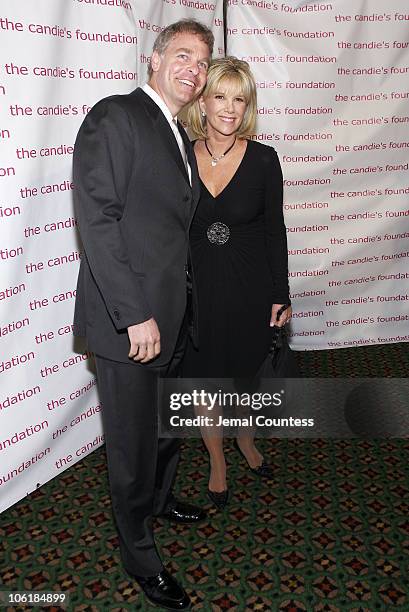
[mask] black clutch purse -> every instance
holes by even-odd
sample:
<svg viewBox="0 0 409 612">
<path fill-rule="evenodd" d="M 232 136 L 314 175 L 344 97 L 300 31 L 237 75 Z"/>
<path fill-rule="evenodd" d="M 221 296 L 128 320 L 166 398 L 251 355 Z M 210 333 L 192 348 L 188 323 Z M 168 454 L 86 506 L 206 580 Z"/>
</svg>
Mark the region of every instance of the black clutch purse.
<svg viewBox="0 0 409 612">
<path fill-rule="evenodd" d="M 301 377 L 300 369 L 294 354 L 289 345 L 286 327 L 273 326 L 272 331 L 272 339 L 270 349 L 267 357 L 263 363 L 257 375 L 259 378 L 297 378 Z M 284 304 L 277 313 L 277 320 L 279 320 L 280 316 L 289 306 L 289 304 Z"/>
<path fill-rule="evenodd" d="M 297 378 L 301 377 L 300 369 L 294 354 L 289 345 L 288 340 L 287 331 L 285 326 L 280 327 L 274 326 L 272 329 L 272 341 L 268 356 L 265 360 L 258 374 L 262 378 Z"/>
<path fill-rule="evenodd" d="M 261 379 L 278 378 L 276 379 L 297 378 L 301 377 L 300 370 L 296 359 L 294 353 L 289 346 L 287 334 L 285 327 L 280 327 L 274 326 L 272 329 L 272 340 L 269 352 L 259 369 L 254 377 L 248 378 L 235 378 L 234 383 L 235 389 L 240 393 L 254 393 L 260 390 Z"/>
<path fill-rule="evenodd" d="M 271 344 L 268 354 L 254 377 L 243 379 L 234 379 L 236 389 L 239 391 L 254 392 L 258 390 L 261 378 L 301 378 L 301 373 L 295 355 L 289 346 L 286 326 L 279 327 L 274 325 L 272 329 Z M 288 307 L 288 303 L 281 308 L 277 315 L 278 320 L 282 313 Z"/>
</svg>

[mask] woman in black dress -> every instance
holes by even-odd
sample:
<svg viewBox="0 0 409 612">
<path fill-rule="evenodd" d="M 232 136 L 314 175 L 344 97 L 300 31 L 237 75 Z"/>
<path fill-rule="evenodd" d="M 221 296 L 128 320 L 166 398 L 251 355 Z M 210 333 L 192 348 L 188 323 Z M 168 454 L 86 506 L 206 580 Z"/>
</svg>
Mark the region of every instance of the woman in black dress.
<svg viewBox="0 0 409 612">
<path fill-rule="evenodd" d="M 197 138 L 194 147 L 201 180 L 201 197 L 192 223 L 190 237 L 192 264 L 198 299 L 199 349 L 188 343 L 182 376 L 190 378 L 249 378 L 255 375 L 266 358 L 271 344 L 271 325 L 284 325 L 291 318 L 291 306 L 286 307 L 277 320 L 277 312 L 289 303 L 286 230 L 284 225 L 282 200 L 283 186 L 280 164 L 275 149 L 249 139 L 254 132 L 257 104 L 255 82 L 247 63 L 231 56 L 215 60 L 209 68 L 207 85 L 201 98 L 189 109 L 188 124 Z M 228 495 L 226 469 L 222 438 L 202 428 L 202 435 L 210 456 L 209 496 L 218 507 L 225 507 Z M 252 470 L 258 475 L 271 478 L 272 471 L 254 444 L 254 434 L 244 433 L 237 436 L 237 444 Z"/>
</svg>

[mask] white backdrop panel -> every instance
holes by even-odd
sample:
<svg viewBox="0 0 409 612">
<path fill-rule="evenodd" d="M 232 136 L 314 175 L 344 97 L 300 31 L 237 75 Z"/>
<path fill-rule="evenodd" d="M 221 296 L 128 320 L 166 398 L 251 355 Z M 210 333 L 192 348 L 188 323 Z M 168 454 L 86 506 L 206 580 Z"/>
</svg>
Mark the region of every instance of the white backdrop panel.
<svg viewBox="0 0 409 612">
<path fill-rule="evenodd" d="M 340 0 L 332 2 L 285 2 L 229 0 L 227 17 L 227 52 L 249 62 L 256 78 L 258 89 L 258 140 L 275 147 L 281 157 L 285 181 L 285 210 L 289 248 L 290 282 L 294 312 L 292 327 L 292 346 L 296 349 L 323 349 L 396 342 L 409 340 L 408 310 L 409 296 L 409 206 L 408 154 L 409 142 L 409 9 L 401 0 L 392 0 L 386 4 L 381 0 Z"/>
</svg>

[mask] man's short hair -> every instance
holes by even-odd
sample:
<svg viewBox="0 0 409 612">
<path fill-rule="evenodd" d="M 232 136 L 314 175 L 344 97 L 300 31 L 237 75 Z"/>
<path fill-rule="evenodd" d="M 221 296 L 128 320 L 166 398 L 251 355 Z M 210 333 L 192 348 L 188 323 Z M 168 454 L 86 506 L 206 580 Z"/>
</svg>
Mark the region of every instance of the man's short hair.
<svg viewBox="0 0 409 612">
<path fill-rule="evenodd" d="M 152 52 L 156 51 L 159 55 L 163 55 L 170 41 L 178 34 L 185 33 L 194 34 L 200 37 L 203 42 L 209 47 L 209 55 L 211 56 L 213 52 L 214 42 L 214 36 L 211 30 L 205 25 L 194 19 L 186 18 L 169 25 L 159 34 L 154 43 Z M 152 75 L 152 69 L 150 61 L 148 67 L 148 74 L 150 78 Z"/>
</svg>

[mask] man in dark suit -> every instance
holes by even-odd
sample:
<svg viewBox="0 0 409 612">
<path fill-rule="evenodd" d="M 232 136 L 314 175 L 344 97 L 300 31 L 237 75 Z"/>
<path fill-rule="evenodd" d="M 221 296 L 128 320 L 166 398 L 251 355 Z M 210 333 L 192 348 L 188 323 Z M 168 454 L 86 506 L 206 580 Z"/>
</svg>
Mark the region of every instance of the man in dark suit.
<svg viewBox="0 0 409 612">
<path fill-rule="evenodd" d="M 204 86 L 213 45 L 213 35 L 208 28 L 194 20 L 183 20 L 167 27 L 158 37 L 154 45 L 149 69 L 150 83 L 127 95 L 107 97 L 95 105 L 80 128 L 75 147 L 74 159 L 75 207 L 84 248 L 78 280 L 74 334 L 87 337 L 88 348 L 96 354 L 98 384 L 102 405 L 112 505 L 118 530 L 122 560 L 125 568 L 138 582 L 151 602 L 170 609 L 186 609 L 190 602 L 184 590 L 164 568 L 155 546 L 151 524 L 152 516 L 162 516 L 180 522 L 193 522 L 203 519 L 206 513 L 192 505 L 179 502 L 170 493 L 178 461 L 178 440 L 157 438 L 157 385 L 159 376 L 174 376 L 183 351 L 188 323 L 186 315 L 187 283 L 188 233 L 199 195 L 197 167 L 189 140 L 176 119 L 178 112 L 199 95 Z"/>
</svg>

